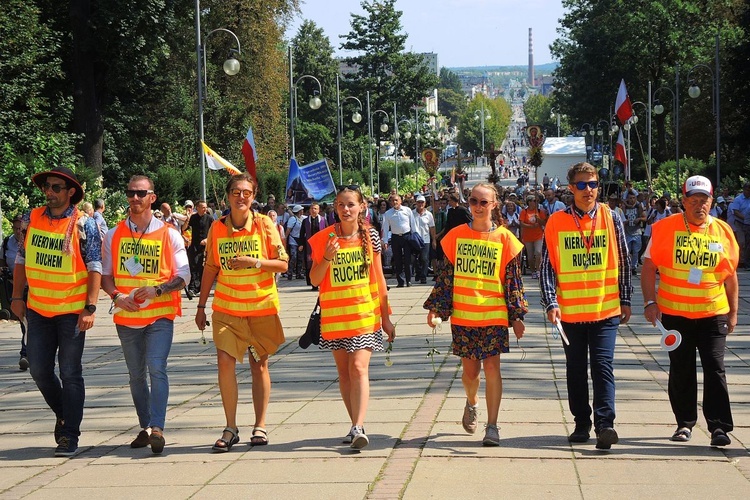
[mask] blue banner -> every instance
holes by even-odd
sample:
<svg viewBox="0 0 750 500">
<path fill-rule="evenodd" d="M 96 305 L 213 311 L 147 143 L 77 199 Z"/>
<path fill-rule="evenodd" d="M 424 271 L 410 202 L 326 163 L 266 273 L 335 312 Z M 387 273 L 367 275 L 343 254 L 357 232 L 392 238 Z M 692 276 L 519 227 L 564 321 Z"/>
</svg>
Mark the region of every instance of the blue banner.
<svg viewBox="0 0 750 500">
<path fill-rule="evenodd" d="M 286 187 L 286 201 L 287 205 L 299 204 L 302 205 L 309 205 L 312 201 L 323 202 L 331 202 L 335 199 L 336 189 L 326 160 L 322 159 L 300 167 L 294 157 L 290 163 L 289 174 Z"/>
</svg>

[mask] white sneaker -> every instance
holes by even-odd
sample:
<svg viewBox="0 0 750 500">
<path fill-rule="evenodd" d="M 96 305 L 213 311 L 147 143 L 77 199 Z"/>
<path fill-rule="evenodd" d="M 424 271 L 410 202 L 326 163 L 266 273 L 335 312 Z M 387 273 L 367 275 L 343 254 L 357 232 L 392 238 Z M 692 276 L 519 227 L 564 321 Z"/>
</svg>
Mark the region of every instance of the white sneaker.
<svg viewBox="0 0 750 500">
<path fill-rule="evenodd" d="M 364 428 L 360 426 L 353 426 L 351 431 L 352 439 L 350 447 L 354 449 L 361 449 L 365 447 L 369 444 L 369 440 L 365 433 Z"/>
</svg>

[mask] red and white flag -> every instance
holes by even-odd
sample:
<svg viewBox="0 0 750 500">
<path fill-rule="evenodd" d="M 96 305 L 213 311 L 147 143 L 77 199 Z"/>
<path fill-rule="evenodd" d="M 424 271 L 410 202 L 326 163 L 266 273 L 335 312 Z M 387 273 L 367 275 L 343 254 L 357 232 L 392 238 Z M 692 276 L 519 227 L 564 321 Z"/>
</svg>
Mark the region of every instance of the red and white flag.
<svg viewBox="0 0 750 500">
<path fill-rule="evenodd" d="M 628 166 L 627 151 L 626 153 L 625 143 L 622 131 L 620 129 L 616 145 L 614 154 L 614 158 L 625 166 L 626 174 L 627 179 L 628 171 L 627 173 Z"/>
<path fill-rule="evenodd" d="M 256 166 L 258 157 L 252 127 L 250 127 L 242 146 L 242 153 L 245 161 L 246 169 L 257 183 Z"/>
<path fill-rule="evenodd" d="M 616 114 L 621 124 L 624 125 L 633 115 L 632 105 L 627 91 L 624 79 L 622 79 L 616 98 L 615 109 Z"/>
</svg>

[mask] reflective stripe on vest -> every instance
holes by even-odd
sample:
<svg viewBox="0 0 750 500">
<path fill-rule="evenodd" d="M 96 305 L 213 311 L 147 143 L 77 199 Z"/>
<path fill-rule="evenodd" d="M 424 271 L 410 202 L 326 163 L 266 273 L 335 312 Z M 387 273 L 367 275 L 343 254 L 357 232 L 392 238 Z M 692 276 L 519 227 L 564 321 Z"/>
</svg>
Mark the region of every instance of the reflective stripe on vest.
<svg viewBox="0 0 750 500">
<path fill-rule="evenodd" d="M 499 228 L 490 233 L 477 232 L 465 224 L 450 231 L 441 242 L 446 256 L 454 267 L 453 305 L 452 324 L 470 327 L 477 327 L 497 325 L 508 326 L 508 314 L 504 287 L 506 267 L 511 260 L 522 251 L 523 246 L 513 235 L 504 228 Z"/>
<path fill-rule="evenodd" d="M 214 262 L 219 268 L 212 306 L 213 310 L 240 317 L 276 315 L 279 311 L 279 302 L 274 273 L 262 269 L 252 268 L 233 270 L 229 264 L 232 258 L 239 256 L 249 256 L 255 259 L 269 259 L 268 240 L 270 236 L 263 233 L 263 226 L 260 222 L 261 215 L 255 213 L 251 231 L 244 228 L 231 234 L 224 217 L 213 223 L 211 230 L 212 241 L 207 244 L 213 245 Z"/>
<path fill-rule="evenodd" d="M 378 331 L 381 327 L 380 301 L 378 297 L 376 275 L 372 270 L 373 255 L 371 247 L 368 247 L 368 258 L 371 265 L 363 272 L 361 267 L 365 257 L 360 242 L 339 239 L 340 248 L 328 267 L 328 271 L 320 285 L 321 327 L 321 336 L 327 340 L 353 337 Z M 321 259 L 330 236 L 327 231 L 320 231 L 307 240 L 312 250 L 313 258 Z"/>
<path fill-rule="evenodd" d="M 691 234 L 686 230 L 683 214 L 675 214 L 656 223 L 652 227 L 651 260 L 658 268 L 660 278 L 657 297 L 657 303 L 663 313 L 694 319 L 704 318 L 729 313 L 729 304 L 724 285 L 726 278 L 735 272 L 739 258 L 739 250 L 731 228 L 722 221 L 714 218 L 710 218 L 707 232 L 695 226 L 691 226 Z M 689 278 L 691 267 L 700 271 L 700 284 L 691 283 Z"/>
<path fill-rule="evenodd" d="M 141 237 L 134 234 L 129 228 L 126 220 L 119 222 L 113 234 L 111 245 L 113 276 L 116 288 L 125 295 L 129 294 L 133 289 L 148 286 L 156 286 L 169 281 L 174 277 L 173 258 L 174 252 L 169 234 L 169 226 L 165 225 Z M 152 299 L 149 305 L 134 312 L 121 311 L 113 315 L 114 324 L 135 328 L 147 326 L 162 318 L 173 320 L 177 315 L 181 315 L 181 296 L 179 290 Z M 138 275 L 132 276 L 125 266 L 125 262 L 136 256 L 143 269 Z"/>
<path fill-rule="evenodd" d="M 544 231 L 551 264 L 557 277 L 557 298 L 563 321 L 574 323 L 599 321 L 620 315 L 618 243 L 610 210 L 599 203 L 592 245 L 588 252 L 580 231 L 587 239 L 591 233 L 592 219 L 585 215 L 579 220 L 581 231 L 576 225 L 572 215 L 559 210 L 551 216 Z"/>
<path fill-rule="evenodd" d="M 25 242 L 25 269 L 29 287 L 28 307 L 45 317 L 52 317 L 64 314 L 79 314 L 86 304 L 88 271 L 81 255 L 79 232 L 75 220 L 70 243 L 71 254 L 63 253 L 62 248 L 68 226 L 79 211 L 74 210 L 71 217 L 54 221 L 43 215 L 46 207 L 40 207 L 32 210 Z"/>
</svg>

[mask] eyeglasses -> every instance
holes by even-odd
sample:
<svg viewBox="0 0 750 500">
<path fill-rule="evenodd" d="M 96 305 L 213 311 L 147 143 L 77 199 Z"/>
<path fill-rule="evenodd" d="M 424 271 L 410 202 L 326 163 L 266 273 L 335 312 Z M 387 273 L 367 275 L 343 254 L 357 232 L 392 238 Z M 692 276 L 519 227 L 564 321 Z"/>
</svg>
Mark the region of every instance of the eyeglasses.
<svg viewBox="0 0 750 500">
<path fill-rule="evenodd" d="M 135 190 L 127 189 L 125 192 L 127 198 L 132 198 L 136 196 L 136 195 L 140 198 L 144 198 L 148 195 L 150 194 L 154 194 L 154 190 Z"/>
<path fill-rule="evenodd" d="M 478 200 L 477 198 L 471 197 L 470 197 L 468 201 L 471 206 L 475 206 L 479 205 L 484 208 L 488 206 L 489 204 L 493 203 L 493 201 L 487 200 Z"/>
<path fill-rule="evenodd" d="M 45 182 L 42 186 L 43 191 L 46 191 L 51 189 L 54 193 L 60 193 L 63 189 L 67 189 L 67 186 L 64 184 L 51 184 L 47 182 Z"/>
<path fill-rule="evenodd" d="M 242 190 L 237 188 L 233 188 L 228 192 L 234 197 L 238 197 L 241 195 L 246 198 L 250 198 L 255 193 L 251 190 L 246 189 Z"/>
<path fill-rule="evenodd" d="M 351 184 L 349 185 L 342 185 L 338 187 L 338 191 L 340 192 L 344 190 L 360 191 L 360 186 L 355 184 Z"/>
<path fill-rule="evenodd" d="M 587 186 L 591 189 L 593 190 L 598 188 L 599 186 L 599 182 L 597 181 L 589 181 L 587 182 L 583 181 L 579 181 L 573 184 L 575 186 L 577 190 L 581 191 L 585 190 Z"/>
</svg>

